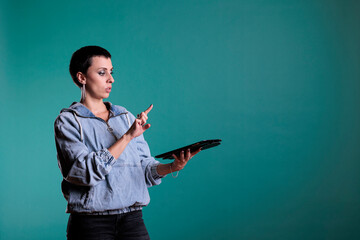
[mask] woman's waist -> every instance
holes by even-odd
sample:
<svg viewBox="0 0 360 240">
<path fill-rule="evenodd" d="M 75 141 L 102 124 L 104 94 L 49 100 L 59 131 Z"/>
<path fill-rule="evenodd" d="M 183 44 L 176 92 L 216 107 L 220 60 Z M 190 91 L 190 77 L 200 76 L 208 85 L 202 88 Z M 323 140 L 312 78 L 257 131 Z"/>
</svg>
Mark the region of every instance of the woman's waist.
<svg viewBox="0 0 360 240">
<path fill-rule="evenodd" d="M 128 206 L 130 207 L 126 207 L 119 209 L 114 209 L 99 211 L 82 211 L 84 212 L 78 211 L 67 211 L 67 213 L 69 213 L 79 215 L 88 215 L 97 216 L 110 215 L 114 215 L 123 214 L 135 211 L 141 211 L 143 207 L 144 206 Z"/>
</svg>

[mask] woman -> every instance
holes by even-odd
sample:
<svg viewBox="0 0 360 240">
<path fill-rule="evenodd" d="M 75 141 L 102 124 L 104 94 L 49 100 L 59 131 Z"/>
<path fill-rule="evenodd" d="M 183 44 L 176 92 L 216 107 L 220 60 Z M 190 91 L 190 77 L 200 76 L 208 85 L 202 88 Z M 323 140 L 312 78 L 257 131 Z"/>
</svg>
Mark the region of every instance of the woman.
<svg viewBox="0 0 360 240">
<path fill-rule="evenodd" d="M 67 231 L 67 239 L 150 239 L 143 221 L 141 208 L 148 204 L 150 200 L 147 187 L 160 184 L 163 177 L 168 174 L 181 170 L 194 155 L 198 153 L 200 149 L 194 152 L 186 151 L 177 156 L 173 155 L 175 160 L 169 164 L 161 164 L 152 157 L 147 143 L 144 139 L 143 134 L 151 126 L 147 122 L 149 113 L 153 107 L 152 105 L 140 114 L 136 118 L 123 107 L 102 101 L 109 97 L 114 81 L 112 75 L 113 69 L 110 52 L 98 46 L 86 46 L 76 51 L 72 56 L 69 69 L 73 80 L 77 86 L 81 88 L 81 102 L 75 102 L 68 108 L 62 109 L 54 124 L 58 163 L 63 176 L 62 191 L 68 203 L 66 212 L 70 214 Z"/>
</svg>

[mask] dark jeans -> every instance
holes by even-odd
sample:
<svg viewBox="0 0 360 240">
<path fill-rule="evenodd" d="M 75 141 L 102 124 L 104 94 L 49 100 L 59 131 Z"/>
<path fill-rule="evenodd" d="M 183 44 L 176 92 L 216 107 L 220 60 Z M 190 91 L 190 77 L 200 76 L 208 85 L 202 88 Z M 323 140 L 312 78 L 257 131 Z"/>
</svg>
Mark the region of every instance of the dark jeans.
<svg viewBox="0 0 360 240">
<path fill-rule="evenodd" d="M 70 214 L 67 229 L 67 239 L 70 240 L 116 240 L 148 240 L 150 239 L 142 217 L 142 210 L 138 211 L 135 211 L 123 214 L 113 215 L 90 215 Z"/>
</svg>

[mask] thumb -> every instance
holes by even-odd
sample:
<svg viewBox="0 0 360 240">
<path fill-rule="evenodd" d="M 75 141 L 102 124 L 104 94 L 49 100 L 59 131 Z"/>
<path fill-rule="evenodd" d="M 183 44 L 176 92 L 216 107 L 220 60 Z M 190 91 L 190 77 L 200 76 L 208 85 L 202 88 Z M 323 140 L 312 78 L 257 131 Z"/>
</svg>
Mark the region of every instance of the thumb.
<svg viewBox="0 0 360 240">
<path fill-rule="evenodd" d="M 143 126 L 143 130 L 146 130 L 150 128 L 151 126 L 151 124 L 147 124 Z"/>
</svg>

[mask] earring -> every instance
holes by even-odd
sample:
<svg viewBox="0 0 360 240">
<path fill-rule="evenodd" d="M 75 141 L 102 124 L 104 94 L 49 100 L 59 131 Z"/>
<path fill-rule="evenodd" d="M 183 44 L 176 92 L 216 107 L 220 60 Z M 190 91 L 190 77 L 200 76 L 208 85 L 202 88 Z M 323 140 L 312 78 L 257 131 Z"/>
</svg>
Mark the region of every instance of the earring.
<svg viewBox="0 0 360 240">
<path fill-rule="evenodd" d="M 86 95 L 85 88 L 85 84 L 83 84 L 81 88 L 81 98 L 80 102 L 84 102 L 85 100 Z"/>
</svg>

